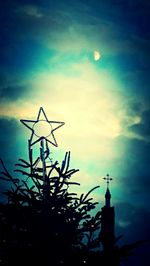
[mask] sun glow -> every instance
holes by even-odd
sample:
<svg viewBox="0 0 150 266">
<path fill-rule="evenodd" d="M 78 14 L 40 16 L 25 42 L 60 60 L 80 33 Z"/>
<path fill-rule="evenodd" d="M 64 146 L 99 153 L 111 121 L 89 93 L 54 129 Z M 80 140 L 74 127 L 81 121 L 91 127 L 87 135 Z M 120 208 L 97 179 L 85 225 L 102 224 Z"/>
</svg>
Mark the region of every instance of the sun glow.
<svg viewBox="0 0 150 266">
<path fill-rule="evenodd" d="M 47 137 L 51 134 L 52 129 L 51 124 L 46 121 L 41 120 L 41 121 L 36 122 L 33 127 L 34 133 L 37 137 L 42 137 L 40 136 Z"/>
<path fill-rule="evenodd" d="M 68 75 L 64 72 L 58 73 L 52 73 L 48 71 L 39 74 L 34 78 L 32 78 L 31 87 L 32 95 L 30 95 L 32 101 L 28 101 L 21 102 L 13 106 L 13 114 L 16 114 L 17 119 L 28 118 L 34 118 L 39 109 L 40 106 L 42 106 L 50 120 L 61 121 L 65 121 L 65 126 L 62 130 L 64 134 L 58 134 L 58 143 L 61 143 L 61 148 L 65 150 L 71 150 L 77 155 L 80 151 L 80 155 L 83 158 L 89 156 L 96 156 L 100 154 L 112 157 L 115 152 L 111 146 L 110 141 L 111 141 L 120 134 L 121 130 L 120 119 L 119 115 L 120 101 L 119 95 L 116 91 L 116 89 L 119 85 L 108 72 L 104 71 L 98 72 L 90 62 L 86 62 L 83 64 L 72 64 L 72 70 L 79 74 L 72 75 Z M 5 115 L 11 116 L 12 112 L 10 107 L 5 111 Z"/>
</svg>

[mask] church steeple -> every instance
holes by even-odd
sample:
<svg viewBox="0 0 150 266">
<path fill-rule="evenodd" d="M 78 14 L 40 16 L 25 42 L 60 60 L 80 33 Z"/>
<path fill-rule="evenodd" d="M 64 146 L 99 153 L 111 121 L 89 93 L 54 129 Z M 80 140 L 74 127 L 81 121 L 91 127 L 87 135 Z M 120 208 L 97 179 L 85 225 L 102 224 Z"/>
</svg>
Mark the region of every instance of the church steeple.
<svg viewBox="0 0 150 266">
<path fill-rule="evenodd" d="M 109 188 L 109 184 L 112 179 L 112 178 L 109 177 L 109 174 L 107 174 L 106 177 L 102 178 L 107 181 L 107 187 L 105 195 L 105 207 L 109 208 L 111 206 L 110 202 L 111 196 Z"/>
<path fill-rule="evenodd" d="M 110 202 L 111 196 L 109 188 L 107 188 L 105 196 L 105 205 L 108 209 L 110 206 Z"/>
<path fill-rule="evenodd" d="M 105 204 L 102 208 L 101 227 L 101 236 L 103 248 L 104 252 L 109 253 L 113 251 L 114 250 L 115 230 L 115 215 L 114 208 L 111 204 L 110 199 L 111 201 L 111 194 L 109 188 L 109 184 L 112 179 L 112 177 L 111 179 L 108 173 L 103 179 L 106 180 L 107 186 L 105 196 Z"/>
</svg>

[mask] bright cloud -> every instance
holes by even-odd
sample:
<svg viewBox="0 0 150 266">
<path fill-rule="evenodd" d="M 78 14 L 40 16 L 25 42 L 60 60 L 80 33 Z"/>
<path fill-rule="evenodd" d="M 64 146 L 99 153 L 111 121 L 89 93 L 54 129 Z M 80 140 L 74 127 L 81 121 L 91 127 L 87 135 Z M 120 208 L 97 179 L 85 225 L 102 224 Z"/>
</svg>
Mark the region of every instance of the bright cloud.
<svg viewBox="0 0 150 266">
<path fill-rule="evenodd" d="M 10 104 L 10 108 L 6 108 L 2 109 L 1 113 L 11 117 L 13 109 L 13 116 L 15 116 L 19 119 L 24 118 L 35 118 L 40 106 L 43 106 L 50 120 L 63 121 L 66 123 L 65 127 L 61 130 L 61 134 L 57 133 L 58 141 L 64 150 L 71 150 L 78 158 L 78 153 L 82 159 L 100 156 L 112 158 L 116 153 L 113 148 L 112 142 L 115 137 L 119 136 L 121 132 L 120 115 L 120 105 L 119 84 L 108 71 L 97 71 L 95 67 L 88 61 L 86 59 L 84 63 L 72 64 L 69 66 L 75 74 L 67 75 L 66 68 L 60 73 L 55 74 L 48 71 L 44 71 L 32 78 L 31 84 L 32 92 L 29 99 Z"/>
</svg>

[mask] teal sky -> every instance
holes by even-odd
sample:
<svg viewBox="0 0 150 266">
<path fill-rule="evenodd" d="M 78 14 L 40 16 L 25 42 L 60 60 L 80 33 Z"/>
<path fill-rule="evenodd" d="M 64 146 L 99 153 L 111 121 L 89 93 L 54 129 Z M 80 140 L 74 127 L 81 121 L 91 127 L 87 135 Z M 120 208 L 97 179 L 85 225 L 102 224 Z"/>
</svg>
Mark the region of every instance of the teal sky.
<svg viewBox="0 0 150 266">
<path fill-rule="evenodd" d="M 55 135 L 58 143 L 58 148 L 51 147 L 53 159 L 61 160 L 64 156 L 66 151 L 71 151 L 71 163 L 73 168 L 79 168 L 80 172 L 73 178 L 81 183 L 80 192 L 85 191 L 96 185 L 101 185 L 100 189 L 94 192 L 93 197 L 100 202 L 99 208 L 103 205 L 106 185 L 102 178 L 108 173 L 114 178 L 111 185 L 112 201 L 116 207 L 117 217 L 117 231 L 127 232 L 128 239 L 135 240 L 139 231 L 139 237 L 145 238 L 150 231 L 149 222 L 142 231 L 145 220 L 150 221 L 149 199 L 150 175 L 149 164 L 150 138 L 150 109 L 149 70 L 150 64 L 149 41 L 150 35 L 149 30 L 150 22 L 149 17 L 150 3 L 145 0 L 113 0 L 99 1 L 93 0 L 71 1 L 67 0 L 57 1 L 24 0 L 20 1 L 15 0 L 11 1 L 7 0 L 0 7 L 1 19 L 0 82 L 0 97 L 1 101 L 0 116 L 0 128 L 1 156 L 12 170 L 18 158 L 23 157 L 27 158 L 27 141 L 30 136 L 30 131 L 20 123 L 20 119 L 36 119 L 40 107 L 43 107 L 49 120 L 64 121 L 66 125 L 57 130 Z"/>
</svg>

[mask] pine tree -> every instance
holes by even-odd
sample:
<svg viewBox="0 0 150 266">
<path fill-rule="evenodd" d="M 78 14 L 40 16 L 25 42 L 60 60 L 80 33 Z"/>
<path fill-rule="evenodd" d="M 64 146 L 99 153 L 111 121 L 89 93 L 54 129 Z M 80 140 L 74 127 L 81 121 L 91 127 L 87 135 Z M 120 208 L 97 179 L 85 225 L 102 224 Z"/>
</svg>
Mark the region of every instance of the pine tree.
<svg viewBox="0 0 150 266">
<path fill-rule="evenodd" d="M 44 265 L 69 265 L 72 261 L 76 261 L 78 265 L 82 265 L 88 261 L 89 252 L 100 246 L 99 236 L 95 232 L 99 230 L 100 226 L 100 217 L 101 213 L 97 212 L 95 216 L 91 216 L 91 212 L 95 207 L 98 202 L 93 202 L 93 198 L 89 197 L 91 192 L 99 186 L 94 187 L 86 194 L 79 196 L 75 193 L 69 192 L 69 187 L 75 185 L 79 185 L 79 183 L 71 182 L 70 177 L 79 170 L 69 169 L 70 157 L 70 152 L 66 154 L 61 166 L 56 162 L 46 167 L 47 173 L 46 178 L 46 182 L 43 182 L 43 171 L 42 167 L 36 167 L 39 164 L 40 158 L 31 163 L 21 159 L 17 166 L 22 168 L 16 170 L 26 178 L 16 179 L 10 175 L 2 161 L 3 170 L 1 173 L 1 179 L 11 183 L 11 187 L 4 193 L 7 197 L 7 203 L 1 203 L 0 208 L 1 221 L 0 228 L 1 251 L 0 258 L 4 265 L 9 265 L 13 263 L 16 265 L 29 263 L 40 265 L 44 262 Z"/>
</svg>

